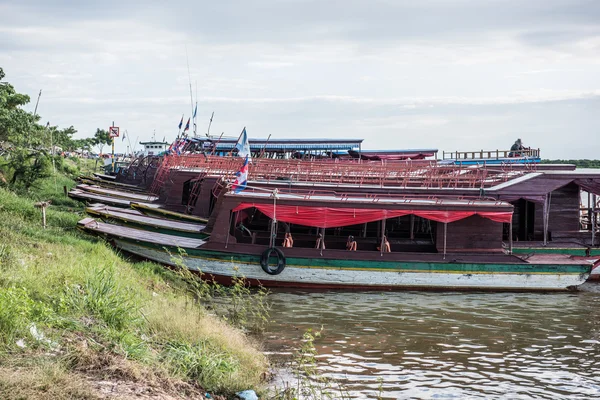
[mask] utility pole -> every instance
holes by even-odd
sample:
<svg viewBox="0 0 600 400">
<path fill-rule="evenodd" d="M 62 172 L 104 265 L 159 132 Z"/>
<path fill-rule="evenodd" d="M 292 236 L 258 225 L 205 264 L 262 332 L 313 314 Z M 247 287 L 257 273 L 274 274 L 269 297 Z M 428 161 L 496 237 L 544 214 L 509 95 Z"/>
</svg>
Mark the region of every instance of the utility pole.
<svg viewBox="0 0 600 400">
<path fill-rule="evenodd" d="M 37 110 L 41 95 L 42 95 L 42 89 L 40 89 L 40 92 L 39 92 L 35 107 L 34 112 L 34 116 L 38 115 L 37 114 Z"/>
<path fill-rule="evenodd" d="M 115 170 L 115 138 L 113 135 L 112 140 L 112 159 L 111 170 L 114 174 Z M 113 120 L 111 127 L 114 127 L 114 122 Z"/>
</svg>

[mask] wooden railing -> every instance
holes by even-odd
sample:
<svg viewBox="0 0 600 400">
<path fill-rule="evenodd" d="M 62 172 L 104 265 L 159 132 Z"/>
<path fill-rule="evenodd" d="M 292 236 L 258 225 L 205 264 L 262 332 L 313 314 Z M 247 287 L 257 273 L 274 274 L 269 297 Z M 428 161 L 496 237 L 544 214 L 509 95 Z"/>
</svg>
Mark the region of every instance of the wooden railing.
<svg viewBox="0 0 600 400">
<path fill-rule="evenodd" d="M 495 159 L 515 157 L 519 157 L 540 158 L 540 149 L 532 149 L 526 148 L 526 149 L 514 151 L 508 150 L 490 150 L 466 151 L 442 152 L 442 159 L 447 160 L 451 160 L 488 159 Z"/>
</svg>

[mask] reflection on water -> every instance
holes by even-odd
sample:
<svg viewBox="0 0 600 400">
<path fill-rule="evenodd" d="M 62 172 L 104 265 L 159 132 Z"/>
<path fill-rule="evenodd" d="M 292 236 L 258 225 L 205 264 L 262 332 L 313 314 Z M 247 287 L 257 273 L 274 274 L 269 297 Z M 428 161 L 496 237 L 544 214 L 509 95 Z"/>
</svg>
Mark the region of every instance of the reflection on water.
<svg viewBox="0 0 600 400">
<path fill-rule="evenodd" d="M 267 349 L 277 358 L 288 358 L 305 330 L 324 327 L 322 337 L 315 342 L 319 355 L 319 370 L 325 375 L 341 382 L 353 398 L 376 398 L 382 387 L 383 398 L 448 399 L 478 398 L 539 399 L 578 398 L 585 399 L 600 398 L 600 295 L 590 293 L 538 294 L 393 292 L 296 292 L 273 292 L 272 323 L 267 334 Z"/>
</svg>

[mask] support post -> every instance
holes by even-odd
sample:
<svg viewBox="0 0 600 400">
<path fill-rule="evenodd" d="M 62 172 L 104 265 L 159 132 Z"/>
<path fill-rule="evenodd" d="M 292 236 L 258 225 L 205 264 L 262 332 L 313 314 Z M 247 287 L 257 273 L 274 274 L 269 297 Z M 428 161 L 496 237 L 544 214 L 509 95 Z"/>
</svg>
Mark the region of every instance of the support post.
<svg viewBox="0 0 600 400">
<path fill-rule="evenodd" d="M 591 211 L 592 209 L 591 217 L 592 229 L 591 240 L 592 244 L 591 242 L 592 247 L 595 246 L 595 237 L 597 221 L 596 220 L 596 196 L 594 193 L 592 196 L 592 204 Z"/>
<path fill-rule="evenodd" d="M 447 241 L 447 224 L 445 221 L 444 226 L 444 238 L 443 249 L 443 257 L 444 261 L 446 259 Z"/>
<path fill-rule="evenodd" d="M 115 139 L 113 135 L 112 140 L 112 157 L 111 170 L 113 174 L 115 171 Z M 114 127 L 114 122 L 113 120 L 111 128 L 112 127 Z"/>
<path fill-rule="evenodd" d="M 513 225 L 512 218 L 509 224 L 509 254 L 512 254 L 513 252 Z"/>
<path fill-rule="evenodd" d="M 548 223 L 548 194 L 544 197 L 543 210 L 543 246 L 547 246 Z"/>
<path fill-rule="evenodd" d="M 387 220 L 383 219 L 381 225 L 381 230 L 380 249 L 380 257 L 381 255 L 382 257 L 384 248 L 383 249 L 384 243 L 384 239 L 385 231 L 386 221 Z"/>
<path fill-rule="evenodd" d="M 325 236 L 325 228 L 321 228 L 322 236 L 321 235 L 320 250 L 320 254 L 321 256 L 323 255 L 323 251 L 325 244 L 324 246 Z"/>
<path fill-rule="evenodd" d="M 410 240 L 414 240 L 414 214 L 411 214 L 410 217 Z"/>
<path fill-rule="evenodd" d="M 46 226 L 46 207 L 50 205 L 50 201 L 45 201 L 41 202 L 38 202 L 33 205 L 37 208 L 41 208 L 42 212 L 42 225 L 45 230 Z"/>
</svg>

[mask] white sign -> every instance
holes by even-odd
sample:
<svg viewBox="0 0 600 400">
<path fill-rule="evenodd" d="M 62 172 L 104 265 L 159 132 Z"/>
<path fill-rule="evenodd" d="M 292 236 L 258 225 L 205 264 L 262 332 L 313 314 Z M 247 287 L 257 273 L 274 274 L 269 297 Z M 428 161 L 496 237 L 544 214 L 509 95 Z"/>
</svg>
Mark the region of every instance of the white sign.
<svg viewBox="0 0 600 400">
<path fill-rule="evenodd" d="M 111 126 L 113 127 L 109 127 L 109 136 L 110 138 L 119 137 L 119 127 L 117 127 Z"/>
</svg>

